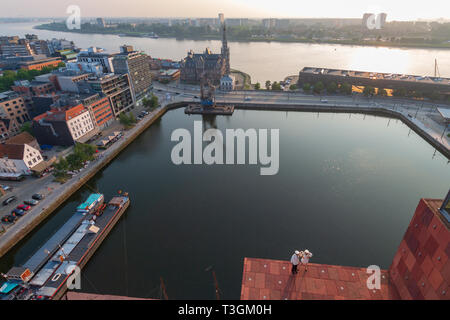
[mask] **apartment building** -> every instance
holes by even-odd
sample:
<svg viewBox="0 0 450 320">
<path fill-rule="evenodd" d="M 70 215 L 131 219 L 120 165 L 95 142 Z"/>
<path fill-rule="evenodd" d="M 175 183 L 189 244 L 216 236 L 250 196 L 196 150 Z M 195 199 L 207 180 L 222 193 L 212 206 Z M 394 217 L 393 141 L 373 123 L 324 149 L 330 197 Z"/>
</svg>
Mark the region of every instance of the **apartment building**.
<svg viewBox="0 0 450 320">
<path fill-rule="evenodd" d="M 149 61 L 149 56 L 142 52 L 135 51 L 132 46 L 125 45 L 120 48 L 120 53 L 115 55 L 113 60 L 114 72 L 117 74 L 128 74 L 133 94 L 135 100 L 139 99 L 151 90 L 152 82 L 152 76 Z"/>
<path fill-rule="evenodd" d="M 95 124 L 88 109 L 86 109 L 81 103 L 79 105 L 72 107 L 59 108 L 45 113 L 34 118 L 32 126 L 33 131 L 39 144 L 68 146 L 76 143 L 77 142 L 84 143 L 96 134 L 98 133 L 98 128 Z"/>
</svg>

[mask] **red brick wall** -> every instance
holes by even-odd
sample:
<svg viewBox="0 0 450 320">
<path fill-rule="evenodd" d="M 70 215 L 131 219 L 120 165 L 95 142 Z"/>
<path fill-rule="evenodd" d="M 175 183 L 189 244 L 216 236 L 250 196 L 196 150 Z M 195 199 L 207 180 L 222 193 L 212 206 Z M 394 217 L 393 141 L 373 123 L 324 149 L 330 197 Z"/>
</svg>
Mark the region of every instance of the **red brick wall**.
<svg viewBox="0 0 450 320">
<path fill-rule="evenodd" d="M 392 282 L 396 287 L 401 299 L 437 299 L 450 300 L 449 283 L 450 285 L 450 261 L 448 258 L 450 255 L 450 232 L 437 208 L 443 201 L 421 199 L 413 217 L 396 254 L 389 270 L 390 277 Z"/>
</svg>

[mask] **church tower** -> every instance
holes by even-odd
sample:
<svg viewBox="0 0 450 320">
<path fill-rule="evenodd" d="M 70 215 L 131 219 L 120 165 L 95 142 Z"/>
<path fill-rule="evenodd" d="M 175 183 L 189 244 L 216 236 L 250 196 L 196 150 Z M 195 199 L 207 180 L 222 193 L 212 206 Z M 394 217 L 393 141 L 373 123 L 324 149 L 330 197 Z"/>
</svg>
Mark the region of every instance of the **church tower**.
<svg viewBox="0 0 450 320">
<path fill-rule="evenodd" d="M 225 75 L 229 75 L 230 73 L 230 52 L 227 41 L 226 32 L 226 26 L 224 18 L 224 17 L 223 13 L 219 14 L 219 21 L 222 25 L 223 29 L 223 34 L 222 45 L 221 54 L 225 62 Z"/>
</svg>

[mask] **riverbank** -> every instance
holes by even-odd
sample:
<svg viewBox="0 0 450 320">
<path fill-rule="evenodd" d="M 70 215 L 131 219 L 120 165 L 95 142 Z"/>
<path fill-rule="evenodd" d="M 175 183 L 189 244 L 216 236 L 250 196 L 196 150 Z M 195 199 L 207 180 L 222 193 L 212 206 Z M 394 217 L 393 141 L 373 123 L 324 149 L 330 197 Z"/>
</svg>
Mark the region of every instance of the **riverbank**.
<svg viewBox="0 0 450 320">
<path fill-rule="evenodd" d="M 352 46 L 375 47 L 400 48 L 433 49 L 441 49 L 446 50 L 450 49 L 450 43 L 402 43 L 396 42 L 374 41 L 336 40 L 323 40 L 302 38 L 280 37 L 271 37 L 257 38 L 253 37 L 239 38 L 228 36 L 229 41 L 244 43 L 253 42 L 264 42 L 293 43 L 316 44 L 328 44 Z M 88 31 L 73 30 L 58 28 L 52 28 L 45 24 L 42 25 L 34 26 L 33 29 L 80 34 L 98 34 L 117 35 L 124 33 L 120 31 L 106 30 L 104 32 Z M 195 36 L 175 36 L 160 34 L 159 38 L 182 40 L 207 41 L 216 40 L 221 41 L 221 35 L 207 35 L 203 36 L 199 35 Z M 127 37 L 148 38 L 146 33 L 142 32 L 142 33 L 137 32 L 133 34 L 127 34 Z"/>
</svg>

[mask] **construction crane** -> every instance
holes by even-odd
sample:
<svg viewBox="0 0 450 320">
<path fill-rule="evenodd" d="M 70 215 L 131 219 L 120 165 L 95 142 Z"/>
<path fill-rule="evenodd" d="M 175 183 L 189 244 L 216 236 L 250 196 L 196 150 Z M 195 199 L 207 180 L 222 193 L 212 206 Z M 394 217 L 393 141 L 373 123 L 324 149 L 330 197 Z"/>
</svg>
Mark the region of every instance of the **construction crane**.
<svg viewBox="0 0 450 320">
<path fill-rule="evenodd" d="M 207 72 L 203 72 L 200 79 L 200 89 L 201 93 L 200 98 L 202 107 L 214 107 L 215 105 L 215 89 L 216 89 L 211 83 L 210 77 L 209 77 Z"/>
</svg>

